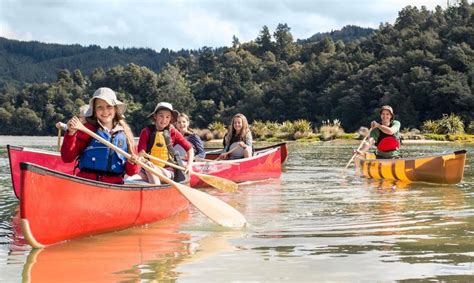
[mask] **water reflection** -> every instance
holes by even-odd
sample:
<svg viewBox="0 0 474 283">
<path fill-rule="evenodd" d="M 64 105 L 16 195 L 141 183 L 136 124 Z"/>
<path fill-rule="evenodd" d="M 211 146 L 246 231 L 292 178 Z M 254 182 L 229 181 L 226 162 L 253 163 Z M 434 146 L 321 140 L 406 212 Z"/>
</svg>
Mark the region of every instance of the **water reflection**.
<svg viewBox="0 0 474 283">
<path fill-rule="evenodd" d="M 185 258 L 192 254 L 189 243 L 190 234 L 179 232 L 179 225 L 188 219 L 188 213 L 182 213 L 175 217 L 156 223 L 142 227 L 134 228 L 122 231 L 74 240 L 66 243 L 54 245 L 44 249 L 32 249 L 27 258 L 22 274 L 23 282 L 101 282 L 138 281 L 147 279 L 168 280 L 174 280 L 178 275 L 173 269 Z"/>
</svg>

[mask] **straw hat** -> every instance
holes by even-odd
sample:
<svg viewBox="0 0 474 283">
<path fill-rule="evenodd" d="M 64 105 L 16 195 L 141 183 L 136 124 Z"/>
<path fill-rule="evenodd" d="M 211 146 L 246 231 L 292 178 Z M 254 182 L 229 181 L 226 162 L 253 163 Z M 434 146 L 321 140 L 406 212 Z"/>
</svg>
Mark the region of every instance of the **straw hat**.
<svg viewBox="0 0 474 283">
<path fill-rule="evenodd" d="M 107 102 L 107 104 L 114 106 L 117 106 L 118 112 L 119 115 L 123 116 L 124 113 L 126 108 L 126 105 L 122 102 L 118 100 L 115 93 L 112 89 L 105 87 L 101 87 L 95 91 L 92 98 L 90 99 L 89 103 L 89 107 L 85 113 L 85 117 L 91 117 L 93 114 L 94 99 L 101 99 Z"/>
<path fill-rule="evenodd" d="M 387 105 L 383 105 L 385 106 L 382 106 L 379 112 L 380 115 L 384 109 L 385 110 L 389 111 L 392 116 L 392 120 L 394 116 L 394 113 L 392 107 Z"/>
</svg>

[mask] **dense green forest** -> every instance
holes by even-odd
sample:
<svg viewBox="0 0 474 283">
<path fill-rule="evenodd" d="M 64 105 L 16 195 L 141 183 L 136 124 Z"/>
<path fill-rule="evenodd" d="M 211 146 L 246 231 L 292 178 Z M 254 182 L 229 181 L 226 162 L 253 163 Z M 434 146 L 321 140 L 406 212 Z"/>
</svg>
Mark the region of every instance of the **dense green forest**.
<svg viewBox="0 0 474 283">
<path fill-rule="evenodd" d="M 117 91 L 120 98 L 128 103 L 127 118 L 136 133 L 146 122 L 146 116 L 159 101 L 169 101 L 180 111 L 190 113 L 197 127 L 205 127 L 214 120 L 228 123 L 231 116 L 238 112 L 244 113 L 251 120 L 267 120 L 279 122 L 287 120 L 307 119 L 317 126 L 324 121 L 338 119 L 346 131 L 352 131 L 376 118 L 378 108 L 384 104 L 392 105 L 403 128 L 419 128 L 423 121 L 440 119 L 444 114 L 455 113 L 467 124 L 474 119 L 473 81 L 474 77 L 474 5 L 465 0 L 445 9 L 438 7 L 433 11 L 409 6 L 401 10 L 395 23 L 384 23 L 364 38 L 345 41 L 341 39 L 335 41 L 329 36 L 316 41 L 295 41 L 288 25 L 280 23 L 272 33 L 265 25 L 255 40 L 242 43 L 234 36 L 232 47 L 215 49 L 208 47 L 176 56 L 175 60 L 155 70 L 143 61 L 112 67 L 73 69 L 67 67 L 58 73 L 55 81 L 20 85 L 7 82 L 1 87 L 0 110 L 1 134 L 50 135 L 55 133 L 54 122 L 66 119 L 78 111 L 79 106 L 87 102 L 95 89 L 106 85 Z M 92 63 L 83 63 L 92 67 Z"/>
<path fill-rule="evenodd" d="M 0 37 L 0 82 L 4 83 L 12 80 L 21 83 L 25 82 L 34 83 L 52 82 L 56 79 L 58 70 L 65 69 L 71 70 L 80 69 L 82 73 L 88 75 L 95 69 L 100 67 L 107 69 L 119 65 L 124 65 L 132 63 L 147 67 L 156 72 L 168 63 L 171 63 L 179 57 L 187 57 L 195 51 L 183 50 L 176 52 L 166 49 L 162 49 L 159 53 L 151 49 L 139 48 L 131 48 L 123 49 L 116 47 L 109 47 L 104 49 L 96 45 L 92 45 L 85 47 L 78 45 L 71 45 L 49 44 L 34 41 L 30 42 L 24 42 Z"/>
</svg>

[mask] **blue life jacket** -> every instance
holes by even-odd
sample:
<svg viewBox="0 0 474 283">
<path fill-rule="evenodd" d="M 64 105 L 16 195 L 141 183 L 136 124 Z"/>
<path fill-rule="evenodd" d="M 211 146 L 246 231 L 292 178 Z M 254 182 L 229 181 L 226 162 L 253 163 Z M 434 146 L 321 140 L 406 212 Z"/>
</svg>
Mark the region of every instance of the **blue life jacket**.
<svg viewBox="0 0 474 283">
<path fill-rule="evenodd" d="M 126 157 L 117 153 L 100 142 L 92 138 L 89 144 L 82 153 L 79 162 L 78 166 L 81 170 L 84 169 L 107 173 L 123 174 L 125 170 Z M 127 140 L 124 131 L 120 131 L 116 132 L 112 135 L 102 129 L 99 129 L 95 132 L 100 136 L 126 152 L 128 152 Z"/>
</svg>

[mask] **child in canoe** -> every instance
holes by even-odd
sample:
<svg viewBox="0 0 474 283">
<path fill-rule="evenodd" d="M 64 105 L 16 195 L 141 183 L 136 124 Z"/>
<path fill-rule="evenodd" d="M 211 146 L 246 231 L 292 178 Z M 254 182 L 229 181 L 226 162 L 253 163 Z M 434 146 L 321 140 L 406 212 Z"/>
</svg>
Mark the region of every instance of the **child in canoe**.
<svg viewBox="0 0 474 283">
<path fill-rule="evenodd" d="M 190 124 L 190 120 L 189 116 L 183 113 L 180 113 L 177 118 L 176 127 L 179 131 L 188 141 L 192 146 L 194 151 L 195 157 L 200 159 L 204 158 L 206 154 L 203 143 L 200 137 L 195 133 L 193 131 L 189 126 Z M 180 156 L 185 157 L 186 153 L 185 149 L 180 145 L 178 144 L 173 147 L 178 153 L 179 151 Z"/>
<path fill-rule="evenodd" d="M 76 176 L 108 183 L 121 184 L 124 182 L 124 174 L 133 175 L 140 170 L 139 166 L 126 160 L 126 158 L 91 137 L 85 133 L 78 130 L 82 124 L 79 118 L 74 117 L 66 123 L 68 129 L 61 147 L 61 158 L 66 163 L 78 161 L 77 167 L 80 169 Z M 126 105 L 117 99 L 114 91 L 109 88 L 103 87 L 96 90 L 90 100 L 88 109 L 85 114 L 86 120 L 84 126 L 112 143 L 126 152 L 132 154 L 134 158 L 137 158 L 133 135 L 128 125 L 124 120 L 123 115 L 125 111 Z"/>
<path fill-rule="evenodd" d="M 252 136 L 247 119 L 243 114 L 239 113 L 233 116 L 231 124 L 223 140 L 224 152 L 220 154 L 219 159 L 232 159 L 247 158 L 252 156 L 252 145 L 253 141 Z"/>
<path fill-rule="evenodd" d="M 143 151 L 152 156 L 168 162 L 174 161 L 176 153 L 173 147 L 178 144 L 183 148 L 187 155 L 188 161 L 186 165 L 186 172 L 191 172 L 194 158 L 194 151 L 191 144 L 181 135 L 181 133 L 172 126 L 172 122 L 176 121 L 179 114 L 178 111 L 174 110 L 171 104 L 166 102 L 159 102 L 156 106 L 153 112 L 148 116 L 154 123 L 146 127 L 141 130 L 138 146 L 138 152 Z M 151 159 L 147 164 L 164 175 L 166 178 L 173 179 L 174 175 L 173 169 L 166 167 L 164 163 Z M 143 180 L 153 184 L 161 184 L 160 178 L 146 171 L 143 170 L 138 174 L 127 179 L 132 181 Z"/>
</svg>

